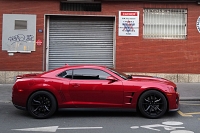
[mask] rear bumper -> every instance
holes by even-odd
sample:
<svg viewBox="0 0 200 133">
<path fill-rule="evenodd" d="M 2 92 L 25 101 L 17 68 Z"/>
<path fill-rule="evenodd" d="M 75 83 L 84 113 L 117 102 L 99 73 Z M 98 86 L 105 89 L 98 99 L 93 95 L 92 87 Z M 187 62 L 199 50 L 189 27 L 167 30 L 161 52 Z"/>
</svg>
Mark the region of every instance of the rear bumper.
<svg viewBox="0 0 200 133">
<path fill-rule="evenodd" d="M 26 107 L 19 106 L 15 104 L 13 104 L 16 108 L 22 110 L 26 110 Z"/>
</svg>

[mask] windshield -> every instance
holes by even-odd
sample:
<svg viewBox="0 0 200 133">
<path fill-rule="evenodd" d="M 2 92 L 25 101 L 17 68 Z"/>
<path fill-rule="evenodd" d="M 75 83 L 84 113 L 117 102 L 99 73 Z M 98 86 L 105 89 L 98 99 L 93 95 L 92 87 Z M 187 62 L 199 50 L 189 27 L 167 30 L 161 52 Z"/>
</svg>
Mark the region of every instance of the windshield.
<svg viewBox="0 0 200 133">
<path fill-rule="evenodd" d="M 125 73 L 120 72 L 112 68 L 106 68 L 108 69 L 114 73 L 119 76 L 125 80 L 129 79 L 130 77 L 130 76 L 125 74 Z"/>
</svg>

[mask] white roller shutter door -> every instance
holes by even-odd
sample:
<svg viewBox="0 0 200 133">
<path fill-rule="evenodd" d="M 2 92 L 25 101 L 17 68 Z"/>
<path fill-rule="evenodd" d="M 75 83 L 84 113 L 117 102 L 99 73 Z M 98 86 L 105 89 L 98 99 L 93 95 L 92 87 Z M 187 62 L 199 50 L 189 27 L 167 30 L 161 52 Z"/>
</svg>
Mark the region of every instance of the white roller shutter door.
<svg viewBox="0 0 200 133">
<path fill-rule="evenodd" d="M 49 32 L 49 59 L 48 57 L 49 70 L 62 66 L 66 64 L 72 65 L 79 64 L 91 64 L 104 65 L 112 67 L 113 65 L 113 36 L 114 22 L 114 18 L 102 17 L 64 17 L 53 16 L 50 17 Z"/>
</svg>

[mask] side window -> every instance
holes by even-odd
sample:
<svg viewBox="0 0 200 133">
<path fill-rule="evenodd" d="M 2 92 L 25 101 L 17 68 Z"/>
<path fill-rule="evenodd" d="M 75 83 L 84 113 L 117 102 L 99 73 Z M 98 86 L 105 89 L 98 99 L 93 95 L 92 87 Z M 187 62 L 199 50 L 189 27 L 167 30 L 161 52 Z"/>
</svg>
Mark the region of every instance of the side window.
<svg viewBox="0 0 200 133">
<path fill-rule="evenodd" d="M 59 77 L 72 79 L 72 70 L 68 70 L 66 71 L 65 71 L 61 73 L 58 75 Z"/>
<path fill-rule="evenodd" d="M 103 80 L 107 78 L 109 76 L 111 76 L 109 74 L 101 70 L 95 69 L 75 69 L 73 73 L 73 79 L 80 79 L 87 80 L 85 79 L 96 80 Z"/>
</svg>

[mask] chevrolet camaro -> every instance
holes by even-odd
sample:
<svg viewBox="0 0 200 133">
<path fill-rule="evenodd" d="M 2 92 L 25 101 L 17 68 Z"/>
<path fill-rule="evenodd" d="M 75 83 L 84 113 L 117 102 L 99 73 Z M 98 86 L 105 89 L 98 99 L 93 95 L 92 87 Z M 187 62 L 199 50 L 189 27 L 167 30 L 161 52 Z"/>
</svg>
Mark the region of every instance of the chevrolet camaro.
<svg viewBox="0 0 200 133">
<path fill-rule="evenodd" d="M 144 117 L 151 118 L 158 118 L 162 116 L 169 111 L 177 111 L 179 107 L 179 95 L 176 84 L 168 80 L 162 78 L 150 76 L 139 76 L 127 75 L 123 73 L 119 72 L 114 69 L 105 66 L 89 65 L 65 65 L 65 66 L 52 70 L 39 74 L 31 74 L 17 75 L 15 83 L 12 90 L 12 102 L 15 107 L 19 109 L 23 109 L 28 111 L 33 117 L 38 118 L 47 118 L 53 115 L 58 109 L 63 108 L 96 108 L 128 109 L 132 109 L 137 111 L 141 113 Z"/>
</svg>

